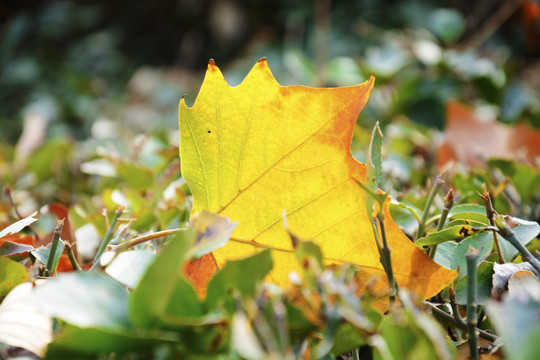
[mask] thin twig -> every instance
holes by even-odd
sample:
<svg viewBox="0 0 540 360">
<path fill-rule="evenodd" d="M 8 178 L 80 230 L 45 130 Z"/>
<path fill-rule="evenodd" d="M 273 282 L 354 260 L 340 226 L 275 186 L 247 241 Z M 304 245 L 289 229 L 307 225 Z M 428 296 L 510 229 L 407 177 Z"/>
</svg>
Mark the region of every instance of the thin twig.
<svg viewBox="0 0 540 360">
<path fill-rule="evenodd" d="M 479 254 L 478 250 L 470 246 L 466 254 L 465 254 L 467 266 L 467 327 L 469 339 L 468 339 L 470 355 L 470 360 L 477 360 L 479 356 L 478 349 L 478 336 L 476 331 L 477 325 L 477 262 Z"/>
<path fill-rule="evenodd" d="M 113 251 L 117 253 L 121 252 L 129 248 L 140 244 L 148 241 L 164 237 L 175 234 L 185 229 L 186 228 L 178 228 L 172 229 L 165 230 L 143 235 L 121 243 L 117 245 L 108 247 L 108 251 Z"/>
<path fill-rule="evenodd" d="M 72 245 L 68 242 L 64 241 L 64 248 L 72 266 L 75 271 L 80 271 L 82 270 L 78 263 L 76 258 L 72 249 Z"/>
<path fill-rule="evenodd" d="M 440 188 L 444 182 L 442 175 L 438 175 L 436 179 L 433 187 L 425 205 L 420 224 L 416 235 L 415 240 L 423 237 L 425 230 L 427 220 L 429 215 L 429 211 L 434 200 Z"/>
<path fill-rule="evenodd" d="M 113 220 L 111 225 L 108 229 L 102 242 L 101 243 L 99 248 L 94 258 L 92 266 L 90 270 L 94 269 L 99 265 L 99 261 L 101 257 L 106 250 L 108 245 L 112 239 L 112 235 L 113 235 L 116 227 L 119 216 L 123 213 L 123 207 L 121 206 L 116 209 L 116 210 L 113 216 Z"/>
<path fill-rule="evenodd" d="M 495 227 L 494 215 L 497 215 L 496 211 L 494 210 L 489 192 L 488 192 L 485 184 L 486 183 L 482 184 L 483 194 L 478 193 L 483 200 L 485 205 L 486 211 L 486 215 L 489 221 L 491 226 Z M 494 242 L 497 252 L 500 264 L 505 264 L 505 260 L 502 252 L 498 238 L 497 232 L 496 230 L 492 230 Z"/>
<path fill-rule="evenodd" d="M 477 48 L 483 43 L 522 6 L 525 0 L 513 0 L 508 1 L 503 1 L 498 9 L 481 25 L 480 29 L 460 45 L 463 48 Z"/>
<path fill-rule="evenodd" d="M 387 238 L 384 221 L 384 215 L 382 211 L 382 204 L 380 204 L 380 208 L 377 215 L 377 218 L 381 232 L 382 244 L 382 248 L 380 251 L 381 262 L 385 270 L 388 279 L 390 291 L 389 296 L 391 305 L 395 303 L 395 298 L 398 293 L 398 286 L 394 276 L 392 263 L 391 258 L 391 250 L 388 245 Z"/>
<path fill-rule="evenodd" d="M 445 198 L 445 201 L 437 227 L 437 231 L 443 230 L 447 218 L 450 211 L 454 204 L 454 189 L 450 188 Z M 429 248 L 429 255 L 431 259 L 434 259 L 437 249 L 437 243 Z"/>
<path fill-rule="evenodd" d="M 438 308 L 434 305 L 426 301 L 424 303 L 429 307 L 434 314 L 453 324 L 460 329 L 467 330 L 467 324 L 458 322 L 453 316 Z M 480 337 L 492 342 L 496 341 L 498 338 L 497 336 L 484 330 L 480 329 L 475 329 L 478 333 L 479 337 Z"/>
<path fill-rule="evenodd" d="M 19 219 L 20 220 L 24 218 L 20 213 L 16 204 L 12 196 L 10 188 L 6 185 L 5 187 L 4 185 L 4 194 L 7 196 L 11 206 L 14 212 Z M 40 242 L 40 238 L 38 233 L 33 226 L 34 225 L 28 225 L 28 227 L 33 234 L 34 234 L 35 238 L 38 243 Z"/>
<path fill-rule="evenodd" d="M 454 289 L 451 285 L 448 290 L 449 290 L 449 298 L 454 317 L 458 322 L 464 325 L 466 324 L 461 315 L 459 311 L 459 306 L 457 303 L 456 298 L 456 294 Z"/>
</svg>

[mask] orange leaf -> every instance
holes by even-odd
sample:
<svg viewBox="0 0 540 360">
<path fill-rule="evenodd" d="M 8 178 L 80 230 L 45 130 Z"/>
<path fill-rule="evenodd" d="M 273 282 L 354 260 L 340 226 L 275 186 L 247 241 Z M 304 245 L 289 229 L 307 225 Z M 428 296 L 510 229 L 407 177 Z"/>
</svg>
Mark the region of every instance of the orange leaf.
<svg viewBox="0 0 540 360">
<path fill-rule="evenodd" d="M 269 280 L 283 286 L 289 284 L 288 275 L 292 270 L 302 273 L 294 255 L 291 242 L 282 220 L 282 212 L 286 212 L 290 230 L 303 239 L 311 239 L 321 247 L 325 263 L 337 265 L 347 262 L 360 265 L 362 269 L 360 283 L 365 284 L 375 276 L 381 289 L 386 288 L 385 277 L 365 207 L 364 192 L 357 183 L 365 180 L 365 165 L 356 161 L 349 153 L 353 128 L 357 117 L 367 100 L 374 82 L 374 77 L 360 85 L 338 88 L 310 88 L 302 86 L 280 86 L 273 77 L 265 59 L 261 59 L 254 67 L 241 84 L 233 88 L 228 85 L 214 62 L 210 61 L 203 85 L 193 107 L 189 109 L 182 98 L 179 111 L 181 171 L 193 194 L 195 213 L 204 209 L 227 217 L 238 224 L 226 246 L 213 253 L 219 268 L 223 266 L 226 260 L 242 258 L 267 248 L 272 248 L 274 264 Z M 399 285 L 412 290 L 426 298 L 433 296 L 455 278 L 457 272 L 440 267 L 414 245 L 391 219 L 387 204 L 384 209 L 395 274 Z"/>
<path fill-rule="evenodd" d="M 207 285 L 210 280 L 217 269 L 217 266 L 214 258 L 212 254 L 207 254 L 199 258 L 186 262 L 182 270 L 183 274 L 190 282 L 195 288 L 199 297 L 203 298 L 206 294 Z"/>
<path fill-rule="evenodd" d="M 442 167 L 453 161 L 459 162 L 467 166 L 471 166 L 484 164 L 487 159 L 493 157 L 507 158 L 521 160 L 535 166 L 535 158 L 540 156 L 540 132 L 529 128 L 524 123 L 513 126 L 506 125 L 489 118 L 480 116 L 471 108 L 458 102 L 452 101 L 447 104 L 446 113 L 446 122 L 443 142 L 438 150 L 437 159 L 438 166 Z"/>
</svg>

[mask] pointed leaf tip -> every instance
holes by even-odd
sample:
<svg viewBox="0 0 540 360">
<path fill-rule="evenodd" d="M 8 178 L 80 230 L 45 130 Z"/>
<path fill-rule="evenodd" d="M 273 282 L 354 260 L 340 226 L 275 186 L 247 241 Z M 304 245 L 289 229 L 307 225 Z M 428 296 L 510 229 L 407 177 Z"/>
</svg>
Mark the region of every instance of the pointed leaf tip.
<svg viewBox="0 0 540 360">
<path fill-rule="evenodd" d="M 215 71 L 219 69 L 218 68 L 214 60 L 213 59 L 209 59 L 208 65 L 207 68 L 209 70 Z"/>
</svg>

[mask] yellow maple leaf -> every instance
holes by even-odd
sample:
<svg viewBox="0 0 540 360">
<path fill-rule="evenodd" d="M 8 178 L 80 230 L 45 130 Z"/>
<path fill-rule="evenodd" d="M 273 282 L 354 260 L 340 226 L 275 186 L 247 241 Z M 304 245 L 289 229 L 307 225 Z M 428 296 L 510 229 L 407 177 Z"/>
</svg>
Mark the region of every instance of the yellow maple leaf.
<svg viewBox="0 0 540 360">
<path fill-rule="evenodd" d="M 289 284 L 288 275 L 292 270 L 301 272 L 293 253 L 291 241 L 282 221 L 282 215 L 285 210 L 291 231 L 300 238 L 312 240 L 321 247 L 325 263 L 329 265 L 347 262 L 360 265 L 362 269 L 359 281 L 362 287 L 375 276 L 381 279 L 377 284 L 384 289 L 386 279 L 365 207 L 364 192 L 357 183 L 365 180 L 365 165 L 355 160 L 350 153 L 353 128 L 357 117 L 367 100 L 374 83 L 374 77 L 360 85 L 337 88 L 311 88 L 303 86 L 280 86 L 272 75 L 265 59 L 261 59 L 253 68 L 239 86 L 230 87 L 214 62 L 210 61 L 202 87 L 192 108 L 186 106 L 183 98 L 180 102 L 179 115 L 181 171 L 193 194 L 195 213 L 204 209 L 227 217 L 238 224 L 226 246 L 213 252 L 218 268 L 228 260 L 242 258 L 269 247 L 273 249 L 274 268 L 270 275 L 272 281 L 281 285 Z M 390 218 L 387 204 L 384 210 L 395 275 L 398 285 L 412 290 L 426 298 L 433 296 L 455 278 L 456 272 L 442 267 L 435 263 L 413 244 Z"/>
</svg>

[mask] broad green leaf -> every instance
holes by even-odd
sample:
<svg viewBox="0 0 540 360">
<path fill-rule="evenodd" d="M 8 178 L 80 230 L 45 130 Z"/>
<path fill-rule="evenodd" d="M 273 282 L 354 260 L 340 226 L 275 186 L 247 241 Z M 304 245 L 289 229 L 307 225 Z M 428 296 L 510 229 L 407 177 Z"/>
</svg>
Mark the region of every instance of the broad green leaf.
<svg viewBox="0 0 540 360">
<path fill-rule="evenodd" d="M 216 305 L 219 301 L 228 301 L 230 306 L 232 306 L 231 299 L 231 291 L 235 291 L 242 296 L 254 296 L 257 284 L 263 281 L 273 267 L 273 261 L 269 250 L 262 250 L 264 251 L 250 257 L 234 261 L 228 261 L 222 269 L 213 277 L 208 286 L 208 290 L 205 303 L 208 309 L 214 309 Z"/>
<path fill-rule="evenodd" d="M 182 98 L 179 113 L 181 171 L 193 194 L 193 214 L 206 210 L 224 216 L 238 223 L 227 245 L 213 252 L 218 267 L 223 267 L 227 260 L 241 259 L 264 248 L 273 248 L 274 267 L 268 279 L 284 287 L 289 283 L 288 276 L 291 271 L 301 272 L 295 260 L 291 242 L 282 220 L 283 211 L 287 214 L 291 232 L 303 239 L 311 240 L 321 248 L 326 265 L 340 265 L 346 262 L 361 265 L 360 282 L 378 277 L 380 286 L 385 286 L 384 273 L 366 209 L 364 191 L 357 184 L 366 182 L 366 167 L 351 156 L 350 151 L 352 133 L 357 116 L 365 104 L 374 83 L 374 77 L 362 84 L 350 87 L 313 89 L 301 86 L 282 86 L 277 83 L 270 71 L 265 58 L 257 63 L 241 84 L 233 88 L 229 86 L 213 61 L 209 63 L 205 79 L 193 107 L 189 109 Z M 393 253 L 393 266 L 398 285 L 412 289 L 426 298 L 435 295 L 456 276 L 455 272 L 442 268 L 414 246 L 390 218 L 387 201 L 383 207 L 389 243 Z"/>
<path fill-rule="evenodd" d="M 479 252 L 477 265 L 480 265 L 485 258 L 492 252 L 493 244 L 493 236 L 491 232 L 484 232 L 472 236 L 463 240 L 457 245 L 452 254 L 451 267 L 453 269 L 459 270 L 460 274 L 458 275 L 458 279 L 466 276 L 467 268 L 465 255 L 470 246 L 480 251 Z"/>
<path fill-rule="evenodd" d="M 504 301 L 500 302 L 491 301 L 487 306 L 487 312 L 496 330 L 501 337 L 504 343 L 504 351 L 508 358 L 514 360 L 533 360 L 537 358 L 540 348 L 538 338 L 540 334 L 540 325 L 538 321 L 540 304 L 533 299 L 508 297 Z"/>
<path fill-rule="evenodd" d="M 481 214 L 476 212 L 462 212 L 454 214 L 449 218 L 452 220 L 464 220 L 478 222 L 482 223 L 487 226 L 488 224 L 489 226 L 489 221 L 485 213 Z"/>
<path fill-rule="evenodd" d="M 57 335 L 47 349 L 45 359 L 55 360 L 58 359 L 96 359 L 98 355 L 107 354 L 123 354 L 137 351 L 139 355 L 143 355 L 150 356 L 149 351 L 157 345 L 162 344 L 169 344 L 178 343 L 178 334 L 155 331 L 149 332 L 139 330 L 125 329 L 122 331 L 113 331 L 110 329 L 78 327 L 70 324 L 64 324 Z"/>
<path fill-rule="evenodd" d="M 459 244 L 453 241 L 448 241 L 442 243 L 438 245 L 436 254 L 434 260 L 440 265 L 448 268 L 452 268 L 452 259 L 453 253 L 455 249 Z"/>
<path fill-rule="evenodd" d="M 51 316 L 59 318 L 73 325 L 81 327 L 89 327 L 119 331 L 129 329 L 131 325 L 127 316 L 127 304 L 128 294 L 125 288 L 105 274 L 90 272 L 80 273 L 64 273 L 52 278 L 42 285 L 36 287 L 32 299 L 33 303 Z"/>
<path fill-rule="evenodd" d="M 4 257 L 0 257 L 0 299 L 3 299 L 12 289 L 18 285 L 27 281 L 28 277 L 28 272 L 24 266 L 14 261 Z"/>
<path fill-rule="evenodd" d="M 477 292 L 478 298 L 477 298 L 479 305 L 485 305 L 490 298 L 492 286 L 492 278 L 494 273 L 493 268 L 494 264 L 485 260 L 484 262 L 481 262 L 477 269 Z M 458 304 L 467 305 L 467 277 L 463 277 L 462 279 L 458 281 L 456 288 L 456 300 Z"/>
<path fill-rule="evenodd" d="M 159 318 L 165 311 L 176 286 L 176 283 L 181 276 L 181 269 L 186 257 L 187 253 L 195 241 L 196 233 L 191 229 L 187 229 L 170 238 L 169 242 L 155 258 L 152 264 L 149 265 L 147 270 L 132 293 L 129 299 L 129 317 L 134 324 L 145 328 L 149 328 L 158 324 Z"/>
<path fill-rule="evenodd" d="M 486 211 L 485 207 L 480 205 L 474 204 L 459 204 L 454 206 L 453 206 L 449 213 L 448 217 L 452 217 L 454 216 L 461 213 L 474 213 L 481 214 L 485 216 L 486 215 Z"/>
</svg>

